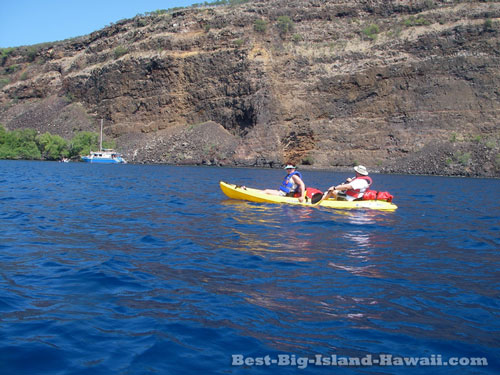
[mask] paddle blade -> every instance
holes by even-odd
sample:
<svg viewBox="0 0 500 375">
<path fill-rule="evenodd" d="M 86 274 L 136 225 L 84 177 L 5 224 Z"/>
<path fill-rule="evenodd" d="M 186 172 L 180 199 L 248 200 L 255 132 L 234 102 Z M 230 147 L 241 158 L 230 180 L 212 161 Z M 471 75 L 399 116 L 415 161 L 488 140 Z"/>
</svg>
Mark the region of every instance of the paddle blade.
<svg viewBox="0 0 500 375">
<path fill-rule="evenodd" d="M 323 194 L 321 193 L 316 193 L 312 195 L 311 200 L 311 204 L 315 204 L 319 202 L 323 198 Z"/>
</svg>

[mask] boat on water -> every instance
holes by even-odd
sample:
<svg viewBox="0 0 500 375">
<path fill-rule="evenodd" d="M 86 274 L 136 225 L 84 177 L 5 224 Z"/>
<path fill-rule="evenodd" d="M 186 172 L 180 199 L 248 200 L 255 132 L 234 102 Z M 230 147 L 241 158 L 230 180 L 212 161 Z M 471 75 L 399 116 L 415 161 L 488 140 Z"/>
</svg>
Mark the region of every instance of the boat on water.
<svg viewBox="0 0 500 375">
<path fill-rule="evenodd" d="M 230 198 L 262 203 L 269 203 L 288 204 L 306 206 L 316 206 L 311 203 L 311 199 L 308 199 L 302 203 L 295 197 L 277 196 L 266 194 L 263 190 L 240 186 L 220 181 L 220 187 L 223 193 Z M 397 206 L 391 202 L 380 200 L 365 200 L 345 201 L 330 199 L 320 201 L 319 206 L 324 207 L 338 209 L 368 209 L 392 211 L 397 209 Z"/>
<path fill-rule="evenodd" d="M 112 149 L 102 149 L 103 127 L 103 121 L 101 118 L 100 140 L 100 144 L 99 151 L 90 151 L 89 155 L 80 157 L 83 162 L 96 163 L 120 163 L 124 164 L 126 161 L 121 154 Z"/>
<path fill-rule="evenodd" d="M 90 151 L 89 155 L 81 157 L 81 161 L 92 163 L 126 163 L 121 154 L 117 152 L 112 149 L 102 149 L 99 151 Z"/>
</svg>

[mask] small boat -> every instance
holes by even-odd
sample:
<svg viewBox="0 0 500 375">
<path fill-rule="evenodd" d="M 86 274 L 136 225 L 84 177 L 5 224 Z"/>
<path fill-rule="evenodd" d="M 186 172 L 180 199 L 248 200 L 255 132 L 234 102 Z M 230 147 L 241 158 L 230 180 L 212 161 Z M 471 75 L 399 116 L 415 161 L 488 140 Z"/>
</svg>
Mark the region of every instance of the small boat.
<svg viewBox="0 0 500 375">
<path fill-rule="evenodd" d="M 82 156 L 81 159 L 82 161 L 92 163 L 126 163 L 125 159 L 123 158 L 121 154 L 112 149 L 102 149 L 103 125 L 103 121 L 101 118 L 100 141 L 100 146 L 99 151 L 90 151 L 90 154 L 86 156 Z"/>
<path fill-rule="evenodd" d="M 316 206 L 312 204 L 310 199 L 308 199 L 302 203 L 296 197 L 277 196 L 266 194 L 263 190 L 240 186 L 220 181 L 220 187 L 223 193 L 230 198 L 254 202 L 267 203 L 280 203 L 305 206 Z M 368 209 L 392 211 L 397 209 L 397 206 L 391 202 L 379 200 L 367 200 L 343 201 L 331 199 L 321 201 L 319 206 L 324 207 L 338 209 Z"/>
<path fill-rule="evenodd" d="M 81 157 L 81 161 L 92 163 L 126 163 L 121 154 L 111 149 L 103 149 L 99 151 L 90 151 L 89 155 Z"/>
</svg>

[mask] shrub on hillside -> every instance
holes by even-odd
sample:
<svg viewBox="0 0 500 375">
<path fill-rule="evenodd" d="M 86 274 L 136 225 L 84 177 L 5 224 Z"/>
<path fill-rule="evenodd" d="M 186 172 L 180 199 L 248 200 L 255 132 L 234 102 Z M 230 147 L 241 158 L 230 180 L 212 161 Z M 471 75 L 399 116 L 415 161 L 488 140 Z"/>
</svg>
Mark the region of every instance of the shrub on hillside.
<svg viewBox="0 0 500 375">
<path fill-rule="evenodd" d="M 279 16 L 277 20 L 277 26 L 280 33 L 282 37 L 294 31 L 294 25 L 292 20 L 287 16 Z"/>
<path fill-rule="evenodd" d="M 372 24 L 363 29 L 363 34 L 367 37 L 372 40 L 376 40 L 377 38 L 377 36 L 380 31 L 379 26 L 375 24 Z"/>
<path fill-rule="evenodd" d="M 122 46 L 119 46 L 115 48 L 114 53 L 115 58 L 117 59 L 124 55 L 128 53 L 128 49 Z"/>
<path fill-rule="evenodd" d="M 259 33 L 265 33 L 267 30 L 267 25 L 266 21 L 261 19 L 257 19 L 254 23 L 254 31 L 258 32 Z"/>
</svg>

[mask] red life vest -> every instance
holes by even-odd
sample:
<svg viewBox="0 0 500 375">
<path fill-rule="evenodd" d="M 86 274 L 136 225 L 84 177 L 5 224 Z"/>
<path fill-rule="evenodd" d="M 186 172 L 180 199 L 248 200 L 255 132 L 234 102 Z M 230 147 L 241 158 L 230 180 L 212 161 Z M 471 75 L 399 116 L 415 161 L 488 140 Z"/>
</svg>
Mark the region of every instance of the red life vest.
<svg viewBox="0 0 500 375">
<path fill-rule="evenodd" d="M 351 182 L 356 180 L 357 179 L 362 179 L 367 181 L 368 182 L 368 186 L 366 188 L 362 189 L 351 189 L 346 191 L 346 195 L 348 195 L 355 198 L 356 199 L 361 198 L 366 190 L 367 189 L 370 187 L 373 181 L 372 180 L 369 176 L 359 176 L 361 177 L 357 177 L 353 180 Z"/>
</svg>

